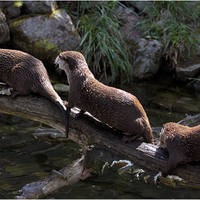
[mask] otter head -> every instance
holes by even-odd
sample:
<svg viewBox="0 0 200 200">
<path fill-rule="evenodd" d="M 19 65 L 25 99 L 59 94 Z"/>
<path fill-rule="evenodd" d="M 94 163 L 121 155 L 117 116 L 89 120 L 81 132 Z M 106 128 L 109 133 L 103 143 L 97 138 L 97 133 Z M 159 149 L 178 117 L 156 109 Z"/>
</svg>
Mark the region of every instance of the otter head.
<svg viewBox="0 0 200 200">
<path fill-rule="evenodd" d="M 66 51 L 60 54 L 59 55 L 56 59 L 55 62 L 57 64 L 59 64 L 59 68 L 63 70 L 73 70 L 78 68 L 82 63 L 86 63 L 84 56 L 80 53 L 75 51 Z"/>
<path fill-rule="evenodd" d="M 63 52 L 56 57 L 55 63 L 59 65 L 59 69 L 64 70 L 69 80 L 73 73 L 73 77 L 74 76 L 78 75 L 77 76 L 81 77 L 85 76 L 86 72 L 89 76 L 93 77 L 93 75 L 90 71 L 87 64 L 85 59 L 83 55 L 81 53 L 74 51 L 66 51 L 64 52 Z"/>
<path fill-rule="evenodd" d="M 59 68 L 63 70 L 64 70 L 68 75 L 70 71 L 76 70 L 82 67 L 83 66 L 87 66 L 87 64 L 84 57 L 81 53 L 74 51 L 67 51 L 63 52 L 56 58 L 55 63 L 59 65 Z"/>
<path fill-rule="evenodd" d="M 170 138 L 174 138 L 176 134 L 177 127 L 182 126 L 178 124 L 173 122 L 169 122 L 169 123 L 164 124 L 162 129 L 160 133 L 160 147 L 163 148 L 167 148 L 167 142 Z"/>
</svg>

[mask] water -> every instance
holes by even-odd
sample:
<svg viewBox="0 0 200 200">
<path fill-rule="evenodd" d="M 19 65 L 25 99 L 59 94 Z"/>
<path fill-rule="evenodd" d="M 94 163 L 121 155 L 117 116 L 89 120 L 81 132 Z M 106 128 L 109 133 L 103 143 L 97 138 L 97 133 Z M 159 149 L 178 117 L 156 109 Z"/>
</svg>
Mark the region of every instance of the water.
<svg viewBox="0 0 200 200">
<path fill-rule="evenodd" d="M 59 170 L 79 158 L 81 154 L 79 146 L 73 142 L 65 143 L 48 143 L 34 138 L 32 134 L 39 128 L 51 128 L 46 125 L 12 116 L 1 114 L 0 117 L 0 198 L 13 198 L 17 195 L 16 191 L 20 190 L 25 184 L 43 179 L 51 174 L 52 169 Z M 119 167 L 107 169 L 102 173 L 95 173 L 89 178 L 74 185 L 65 187 L 50 195 L 46 198 L 122 198 L 132 198 L 200 198 L 200 190 L 198 189 L 181 186 L 177 186 L 173 188 L 160 183 L 159 185 L 145 183 L 142 178 L 133 182 L 128 181 L 120 177 L 117 171 Z M 175 88 L 168 89 L 158 86 L 139 84 L 132 89 L 125 87 L 124 89 L 135 94 L 144 106 L 152 126 L 158 127 L 165 123 L 172 121 L 177 122 L 184 118 L 188 114 L 198 114 L 200 111 L 198 104 L 199 100 L 197 95 L 192 91 L 184 88 L 179 89 Z M 53 150 L 49 149 L 51 147 L 57 147 Z"/>
</svg>

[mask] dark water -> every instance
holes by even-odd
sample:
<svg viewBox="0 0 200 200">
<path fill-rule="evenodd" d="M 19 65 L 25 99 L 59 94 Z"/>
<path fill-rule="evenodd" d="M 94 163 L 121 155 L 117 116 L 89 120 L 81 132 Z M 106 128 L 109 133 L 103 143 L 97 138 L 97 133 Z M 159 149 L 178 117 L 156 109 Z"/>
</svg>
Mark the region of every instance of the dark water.
<svg viewBox="0 0 200 200">
<path fill-rule="evenodd" d="M 48 143 L 34 138 L 32 134 L 39 128 L 50 128 L 43 124 L 3 114 L 0 117 L 0 198 L 13 198 L 17 195 L 16 191 L 20 190 L 25 184 L 43 179 L 51 174 L 52 169 L 59 170 L 76 160 L 81 155 L 79 146 L 73 142 L 65 143 Z M 74 185 L 65 187 L 47 197 L 48 198 L 124 198 L 200 198 L 200 190 L 198 189 L 181 186 L 172 187 L 162 184 L 158 185 L 145 183 L 143 179 L 141 179 L 131 182 L 120 177 L 117 171 L 118 167 L 112 169 L 108 169 L 103 173 L 98 173 L 87 179 L 79 182 Z M 185 88 L 174 88 L 168 89 L 154 85 L 147 85 L 141 84 L 131 88 L 123 88 L 126 90 L 135 94 L 144 106 L 152 126 L 157 127 L 170 121 L 178 122 L 188 114 L 194 115 L 200 113 L 198 104 L 199 100 L 197 95 L 189 89 Z"/>
</svg>

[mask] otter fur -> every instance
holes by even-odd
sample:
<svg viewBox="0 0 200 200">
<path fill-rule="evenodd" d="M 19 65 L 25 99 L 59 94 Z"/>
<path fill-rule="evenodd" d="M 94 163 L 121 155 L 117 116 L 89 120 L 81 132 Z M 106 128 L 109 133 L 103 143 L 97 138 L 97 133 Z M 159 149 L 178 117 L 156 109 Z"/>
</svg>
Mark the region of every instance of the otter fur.
<svg viewBox="0 0 200 200">
<path fill-rule="evenodd" d="M 68 123 L 69 119 L 69 112 L 61 99 L 54 89 L 51 83 L 46 69 L 41 61 L 26 53 L 16 50 L 0 49 L 0 79 L 10 86 L 13 87 L 14 91 L 11 96 L 13 98 L 19 95 L 27 95 L 31 92 L 38 93 L 43 96 L 47 98 L 53 102 L 59 107 L 62 112 L 64 116 L 65 127 L 66 131 L 66 136 L 68 136 L 68 131 L 69 127 Z"/>
<path fill-rule="evenodd" d="M 145 142 L 149 143 L 153 143 L 153 136 L 150 124 L 147 115 L 139 101 L 135 96 L 122 90 L 107 86 L 96 80 L 93 74 L 89 69 L 85 59 L 81 53 L 74 51 L 67 51 L 62 53 L 56 58 L 55 63 L 58 64 L 60 69 L 64 70 L 67 76 L 68 82 L 70 87 L 69 90 L 68 103 L 67 107 L 71 108 L 75 106 L 81 109 L 82 113 L 86 111 L 102 122 L 107 124 L 115 128 L 131 135 L 132 136 L 127 135 L 123 137 L 122 141 L 126 142 L 130 142 L 130 141 L 140 137 L 144 138 Z"/>
<path fill-rule="evenodd" d="M 162 174 L 165 178 L 166 175 L 180 164 L 182 164 L 195 161 L 200 161 L 200 130 L 200 125 L 194 127 L 190 127 L 178 124 L 173 122 L 169 122 L 169 123 L 164 124 L 160 134 L 160 147 L 162 148 L 166 148 L 169 154 L 169 158 L 166 166 L 162 172 Z"/>
</svg>

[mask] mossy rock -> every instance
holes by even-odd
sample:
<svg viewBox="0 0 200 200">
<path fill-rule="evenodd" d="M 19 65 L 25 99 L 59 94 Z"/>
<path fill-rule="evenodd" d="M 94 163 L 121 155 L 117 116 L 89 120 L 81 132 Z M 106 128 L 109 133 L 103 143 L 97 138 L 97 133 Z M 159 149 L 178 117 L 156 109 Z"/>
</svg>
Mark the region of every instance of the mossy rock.
<svg viewBox="0 0 200 200">
<path fill-rule="evenodd" d="M 46 66 L 50 66 L 54 65 L 54 60 L 62 51 L 73 50 L 77 47 L 80 41 L 80 37 L 77 33 L 74 26 L 71 21 L 71 19 L 64 10 L 60 10 L 59 12 L 55 12 L 50 15 L 28 15 L 9 21 L 9 24 L 11 32 L 13 44 L 14 48 L 28 53 L 41 60 Z"/>
</svg>

